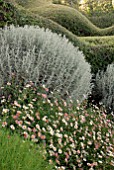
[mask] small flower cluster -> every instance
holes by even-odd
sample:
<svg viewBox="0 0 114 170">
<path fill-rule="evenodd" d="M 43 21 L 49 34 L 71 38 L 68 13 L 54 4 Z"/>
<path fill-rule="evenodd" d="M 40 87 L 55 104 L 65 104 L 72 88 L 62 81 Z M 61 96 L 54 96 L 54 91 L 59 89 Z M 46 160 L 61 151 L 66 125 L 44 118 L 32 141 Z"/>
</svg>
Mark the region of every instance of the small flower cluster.
<svg viewBox="0 0 114 170">
<path fill-rule="evenodd" d="M 66 100 L 56 98 L 53 93 L 48 90 L 44 85 L 36 87 L 31 81 L 24 87 L 19 89 L 18 96 L 13 96 L 13 90 L 9 97 L 5 98 L 5 96 L 1 98 L 1 115 L 2 127 L 7 127 L 23 136 L 25 139 L 29 139 L 38 144 L 43 143 L 46 149 L 48 156 L 49 163 L 56 162 L 55 169 L 60 170 L 77 170 L 75 169 L 83 170 L 87 169 L 91 170 L 108 168 L 106 169 L 113 169 L 114 167 L 114 122 L 109 119 L 104 110 L 100 110 L 96 107 L 92 107 L 87 109 L 87 103 L 86 99 L 81 105 L 78 101 L 74 104 L 71 99 L 70 102 L 64 101 Z M 5 85 L 11 88 L 12 84 Z M 1 89 L 4 91 L 5 87 Z"/>
</svg>

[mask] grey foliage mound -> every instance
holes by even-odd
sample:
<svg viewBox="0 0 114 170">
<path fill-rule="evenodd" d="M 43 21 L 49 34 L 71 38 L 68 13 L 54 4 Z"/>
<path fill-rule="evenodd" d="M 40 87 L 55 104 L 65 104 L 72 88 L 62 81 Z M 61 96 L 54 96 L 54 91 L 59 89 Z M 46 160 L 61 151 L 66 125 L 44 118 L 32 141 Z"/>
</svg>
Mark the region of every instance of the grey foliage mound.
<svg viewBox="0 0 114 170">
<path fill-rule="evenodd" d="M 59 90 L 61 95 L 68 91 L 70 95 L 76 99 L 82 99 L 83 94 L 87 94 L 90 89 L 90 78 L 91 80 L 90 66 L 85 60 L 83 54 L 75 47 L 63 36 L 52 33 L 49 29 L 45 30 L 38 27 L 29 26 L 22 27 L 18 27 L 10 26 L 9 28 L 7 27 L 0 31 L 0 80 L 1 86 L 6 81 L 10 81 L 12 78 L 12 73 L 16 75 L 16 80 L 18 83 L 23 76 L 24 82 L 32 81 L 38 83 L 45 84 L 49 88 L 53 90 Z"/>
<path fill-rule="evenodd" d="M 114 113 L 114 64 L 110 64 L 112 65 L 108 65 L 106 72 L 97 73 L 96 80 L 96 85 L 97 89 L 99 92 L 102 98 L 101 101 L 106 107 L 107 109 L 113 111 Z"/>
</svg>

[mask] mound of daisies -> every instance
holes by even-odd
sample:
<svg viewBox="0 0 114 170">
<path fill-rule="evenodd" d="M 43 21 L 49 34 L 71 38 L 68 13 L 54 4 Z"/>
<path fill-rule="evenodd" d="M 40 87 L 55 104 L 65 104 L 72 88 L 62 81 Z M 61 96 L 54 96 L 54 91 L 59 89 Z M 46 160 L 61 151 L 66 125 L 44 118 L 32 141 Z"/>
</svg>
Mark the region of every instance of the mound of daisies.
<svg viewBox="0 0 114 170">
<path fill-rule="evenodd" d="M 50 164 L 54 162 L 56 164 L 55 169 L 62 170 L 74 170 L 76 169 L 83 170 L 90 169 L 88 170 L 97 169 L 110 169 L 110 170 L 114 168 L 114 123 L 105 113 L 104 109 L 99 109 L 95 106 L 91 106 L 91 108 L 88 108 L 86 98 L 81 105 L 77 100 L 74 104 L 69 96 L 69 103 L 59 97 L 43 85 L 35 85 L 31 81 L 23 86 L 14 85 L 13 82 L 8 82 L 7 84 L 0 88 L 0 113 L 1 124 L 2 128 L 8 128 L 12 133 L 14 132 L 20 135 L 23 139 L 32 141 L 37 144 L 43 144 L 48 154 L 47 158 Z"/>
</svg>

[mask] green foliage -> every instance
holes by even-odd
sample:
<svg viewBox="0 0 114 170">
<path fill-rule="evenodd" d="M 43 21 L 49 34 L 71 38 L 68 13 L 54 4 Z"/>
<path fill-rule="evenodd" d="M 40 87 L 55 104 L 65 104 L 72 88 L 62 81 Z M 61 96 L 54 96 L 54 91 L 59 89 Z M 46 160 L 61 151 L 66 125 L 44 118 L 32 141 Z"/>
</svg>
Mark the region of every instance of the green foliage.
<svg viewBox="0 0 114 170">
<path fill-rule="evenodd" d="M 82 168 L 87 169 L 91 167 L 95 168 L 96 170 L 103 169 L 113 169 L 114 165 L 114 160 L 113 162 L 114 154 L 113 152 L 114 148 L 114 122 L 108 119 L 108 117 L 105 113 L 104 109 L 100 110 L 95 106 L 87 109 L 87 103 L 86 99 L 81 105 L 78 101 L 74 103 L 72 102 L 71 97 L 69 102 L 67 102 L 61 98 L 57 96 L 44 86 L 35 86 L 33 82 L 28 83 L 24 86 L 15 86 L 14 90 L 12 82 L 8 82 L 4 88 L 2 87 L 1 91 L 3 95 L 1 97 L 1 107 L 0 107 L 2 127 L 6 127 L 12 131 L 17 133 L 24 137 L 25 139 L 29 139 L 38 144 L 44 144 L 46 150 L 48 154 L 48 158 L 50 162 L 56 161 L 56 169 L 71 170 Z M 35 157 L 38 162 L 39 158 L 35 153 L 31 159 Z M 32 156 L 28 151 L 23 153 L 29 153 L 27 157 Z M 9 95 L 6 97 L 6 91 L 9 91 Z M 20 144 L 16 150 L 16 151 L 20 149 Z M 14 162 L 10 156 L 10 161 Z M 14 160 L 17 158 L 15 156 Z M 6 159 L 5 157 L 2 158 Z"/>
<path fill-rule="evenodd" d="M 42 17 L 25 11 L 24 9 L 19 9 L 21 8 L 16 9 L 13 5 L 10 4 L 10 6 L 16 10 L 13 11 L 18 11 L 15 15 L 15 21 L 13 18 L 10 23 L 9 17 L 8 19 L 7 17 L 5 22 L 4 17 L 1 18 L 0 23 L 1 23 L 0 27 L 4 27 L 6 24 L 6 23 L 17 25 L 21 26 L 28 25 L 39 25 L 37 26 L 42 27 L 46 29 L 47 28 L 49 28 L 52 32 L 60 34 L 63 36 L 64 35 L 70 40 L 74 43 L 75 46 L 78 46 L 80 43 L 79 39 L 73 34 L 70 32 L 65 28 L 53 21 Z M 3 1 L 5 5 L 9 4 L 4 1 Z M 0 7 L 1 9 L 2 7 L 2 11 L 4 11 L 3 6 Z M 5 14 L 4 12 L 3 17 Z M 8 11 L 7 14 L 8 16 Z M 2 3 L 1 5 L 3 5 Z"/>
<path fill-rule="evenodd" d="M 114 37 L 112 36 L 107 37 L 109 36 L 106 37 L 84 37 L 79 39 L 86 44 L 82 46 L 80 46 L 80 48 L 84 53 L 86 57 L 86 59 L 91 65 L 91 69 L 92 73 L 96 73 L 95 74 L 100 70 L 106 70 L 106 69 L 109 63 L 110 64 L 114 62 Z"/>
<path fill-rule="evenodd" d="M 48 165 L 50 164 L 46 161 L 46 156 L 45 151 L 43 148 L 43 146 L 40 146 L 40 147 L 27 140 L 23 140 L 15 133 L 16 134 L 12 134 L 9 130 L 7 131 L 6 129 L 0 128 L 0 169 L 3 170 L 33 170 L 31 169 L 38 170 L 44 170 L 44 169 L 48 170 L 52 170 L 52 165 Z"/>
<path fill-rule="evenodd" d="M 104 45 L 100 46 L 102 45 L 98 45 L 94 46 L 89 46 L 84 49 L 83 50 L 83 51 L 86 56 L 86 60 L 91 64 L 91 69 L 93 74 L 94 73 L 98 72 L 98 70 L 105 70 L 107 67 L 107 65 L 112 63 L 113 61 L 114 63 L 114 47 L 108 47 L 106 44 L 106 46 Z"/>
<path fill-rule="evenodd" d="M 47 28 L 51 30 L 51 31 L 55 33 L 60 34 L 63 36 L 65 35 L 70 41 L 72 41 L 75 46 L 79 46 L 81 43 L 78 38 L 77 36 L 76 36 L 65 28 L 57 23 L 51 20 L 38 15 L 30 14 L 32 13 L 26 14 L 24 10 L 23 13 L 21 10 L 20 16 L 18 21 L 18 25 L 22 26 L 27 25 L 37 25 L 42 28 L 46 28 L 45 29 Z"/>
<path fill-rule="evenodd" d="M 88 14 L 87 16 L 92 23 L 97 26 L 101 28 L 104 28 L 109 27 L 113 25 L 114 25 L 114 11 L 112 12 L 103 14 L 97 15 L 98 14 L 94 15 L 88 17 Z"/>
<path fill-rule="evenodd" d="M 53 3 L 56 4 L 62 4 L 61 1 L 62 0 L 53 0 Z"/>
<path fill-rule="evenodd" d="M 99 0 L 101 1 L 97 0 L 95 1 L 93 0 L 85 0 L 83 4 L 84 8 L 85 6 L 84 10 L 90 15 L 94 15 L 99 13 L 100 14 L 106 13 L 112 11 L 113 11 L 113 9 L 112 0 Z"/>
<path fill-rule="evenodd" d="M 18 14 L 17 10 L 14 6 L 9 3 L 4 1 L 5 0 L 0 0 L 0 27 L 4 27 L 7 23 L 7 25 L 14 24 L 16 25 L 17 24 L 17 20 Z"/>
</svg>

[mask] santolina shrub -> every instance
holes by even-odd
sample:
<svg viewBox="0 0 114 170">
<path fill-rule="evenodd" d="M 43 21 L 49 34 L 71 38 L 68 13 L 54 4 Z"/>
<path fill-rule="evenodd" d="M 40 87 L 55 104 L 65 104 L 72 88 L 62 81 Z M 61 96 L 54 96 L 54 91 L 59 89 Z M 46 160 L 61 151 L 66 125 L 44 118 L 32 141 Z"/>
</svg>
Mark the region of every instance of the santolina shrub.
<svg viewBox="0 0 114 170">
<path fill-rule="evenodd" d="M 67 90 L 71 96 L 76 99 L 82 99 L 83 94 L 87 94 L 90 89 L 90 82 L 91 76 L 90 69 L 90 65 L 85 61 L 84 56 L 78 49 L 78 47 L 74 47 L 66 38 L 59 35 L 53 33 L 49 30 L 45 30 L 38 27 L 28 26 L 22 27 L 18 27 L 10 26 L 9 28 L 7 27 L 0 31 L 0 75 L 1 75 L 0 79 L 1 85 L 8 81 L 12 80 L 12 75 L 16 74 L 16 80 L 18 83 L 22 80 L 24 83 L 28 81 L 32 81 L 36 83 L 46 84 L 46 86 L 52 90 L 58 90 L 63 92 L 61 94 L 62 96 Z"/>
<path fill-rule="evenodd" d="M 114 111 L 114 64 L 112 64 L 108 66 L 106 72 L 97 73 L 96 80 L 96 87 L 95 87 L 97 92 L 99 92 L 101 96 L 101 102 L 105 105 L 108 110 Z"/>
</svg>

